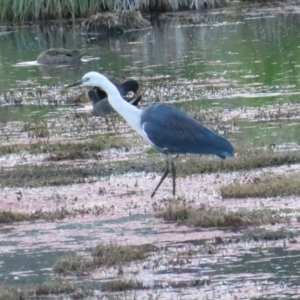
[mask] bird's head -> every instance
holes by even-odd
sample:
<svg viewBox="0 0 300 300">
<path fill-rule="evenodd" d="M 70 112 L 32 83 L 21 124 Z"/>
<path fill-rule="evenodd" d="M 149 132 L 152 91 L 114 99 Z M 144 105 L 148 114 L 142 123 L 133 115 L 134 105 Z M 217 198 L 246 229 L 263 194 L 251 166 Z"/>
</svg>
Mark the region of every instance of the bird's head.
<svg viewBox="0 0 300 300">
<path fill-rule="evenodd" d="M 79 80 L 71 84 L 66 86 L 67 88 L 71 87 L 80 86 L 95 86 L 105 89 L 106 85 L 107 85 L 108 79 L 103 75 L 97 72 L 92 71 L 87 73 Z"/>
</svg>

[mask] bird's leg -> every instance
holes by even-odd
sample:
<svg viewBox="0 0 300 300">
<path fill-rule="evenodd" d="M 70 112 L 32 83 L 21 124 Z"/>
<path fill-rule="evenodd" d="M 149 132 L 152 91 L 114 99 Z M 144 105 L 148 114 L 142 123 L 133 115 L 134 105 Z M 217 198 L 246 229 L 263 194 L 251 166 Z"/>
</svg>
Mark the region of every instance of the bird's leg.
<svg viewBox="0 0 300 300">
<path fill-rule="evenodd" d="M 105 116 L 104 115 L 105 122 L 108 128 L 108 130 L 111 130 L 109 123 L 109 121 L 107 117 Z"/>
<path fill-rule="evenodd" d="M 174 162 L 172 157 L 170 154 L 169 158 L 171 162 L 172 177 L 173 179 L 173 196 L 175 196 L 176 182 L 176 171 Z"/>
<path fill-rule="evenodd" d="M 111 119 L 112 125 L 114 129 L 117 133 L 120 133 L 118 129 L 116 128 L 117 118 L 115 116 L 114 121 L 112 117 Z"/>
<path fill-rule="evenodd" d="M 166 178 L 169 173 L 170 169 L 169 171 L 169 157 L 167 157 L 166 160 L 166 167 L 163 175 L 160 180 L 160 181 L 151 195 L 151 198 L 153 198 L 156 192 L 162 183 L 165 178 Z"/>
</svg>

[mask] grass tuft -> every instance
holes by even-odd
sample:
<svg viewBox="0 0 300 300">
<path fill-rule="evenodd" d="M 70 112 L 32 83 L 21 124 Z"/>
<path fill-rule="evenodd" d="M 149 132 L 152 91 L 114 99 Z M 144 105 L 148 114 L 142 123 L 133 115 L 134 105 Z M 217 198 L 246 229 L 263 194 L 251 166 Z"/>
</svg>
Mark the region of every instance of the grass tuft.
<svg viewBox="0 0 300 300">
<path fill-rule="evenodd" d="M 273 176 L 256 182 L 244 184 L 234 183 L 236 184 L 231 184 L 221 187 L 222 198 L 235 198 L 260 197 L 264 198 L 269 197 L 288 196 L 293 195 L 300 195 L 300 178 L 299 174 L 293 174 L 288 176 Z"/>
<path fill-rule="evenodd" d="M 77 293 L 77 290 L 73 287 L 68 284 L 63 283 L 60 281 L 53 281 L 51 282 L 46 282 L 33 286 L 33 285 L 18 287 L 9 286 L 5 285 L 0 285 L 0 300 L 19 300 L 40 299 L 40 296 L 58 295 L 69 294 L 73 294 L 74 296 L 78 295 L 82 295 L 81 288 Z M 87 291 L 85 294 L 89 295 L 92 293 Z"/>
<path fill-rule="evenodd" d="M 124 292 L 122 291 L 132 290 L 145 289 L 145 288 L 142 283 L 143 282 L 138 281 L 128 280 L 118 280 L 116 281 L 106 282 L 101 284 L 101 287 L 102 291 L 109 292 Z"/>
<path fill-rule="evenodd" d="M 21 222 L 24 221 L 31 221 L 43 219 L 48 221 L 59 220 L 69 217 L 78 213 L 82 214 L 81 215 L 85 213 L 83 210 L 71 212 L 64 208 L 62 208 L 51 212 L 39 210 L 29 214 L 15 212 L 9 211 L 0 211 L 0 224 L 3 223 Z M 88 213 L 89 211 L 85 212 Z"/>
<path fill-rule="evenodd" d="M 40 122 L 33 124 L 33 125 L 29 123 L 24 125 L 24 131 L 27 131 L 30 138 L 49 138 L 50 136 L 50 132 L 48 128 L 48 126 L 46 122 Z"/>
<path fill-rule="evenodd" d="M 93 252 L 93 257 L 97 262 L 99 266 L 101 265 L 112 266 L 110 265 L 121 264 L 126 263 L 135 260 L 139 260 L 144 259 L 148 256 L 143 246 L 138 246 L 126 245 L 108 244 L 110 245 L 98 245 Z"/>
<path fill-rule="evenodd" d="M 127 263 L 136 260 L 140 260 L 144 259 L 148 256 L 148 252 L 153 250 L 153 247 L 149 247 L 149 245 L 142 246 L 128 245 L 118 245 L 113 243 L 106 245 L 98 245 L 92 252 L 92 259 L 86 259 L 81 256 L 76 255 L 63 258 L 55 264 L 54 268 L 54 272 L 61 274 L 67 274 L 74 273 L 81 274 L 95 269 L 104 266 L 108 266 L 119 265 Z"/>
<path fill-rule="evenodd" d="M 14 287 L 4 286 L 0 286 L 0 300 L 12 300 L 25 299 L 26 295 L 18 289 Z"/>
<path fill-rule="evenodd" d="M 92 269 L 92 263 L 93 262 L 85 260 L 82 256 L 73 255 L 75 256 L 69 256 L 62 259 L 57 262 L 54 267 L 54 272 L 60 274 L 68 274 L 73 273 L 75 272 L 80 274 L 89 270 Z"/>
<path fill-rule="evenodd" d="M 15 222 L 26 221 L 30 220 L 30 216 L 26 214 L 21 213 L 17 213 L 9 211 L 0 211 L 0 223 L 8 223 Z"/>
<path fill-rule="evenodd" d="M 112 136 L 108 135 L 98 135 L 98 136 L 88 141 L 83 142 L 79 141 L 79 142 L 58 143 L 40 142 L 29 144 L 20 144 L 0 146 L 0 156 L 14 153 L 27 152 L 31 154 L 47 154 L 50 156 L 46 159 L 56 161 L 69 159 L 67 160 L 83 159 L 97 157 L 96 153 L 106 149 L 115 148 L 119 148 L 127 146 L 127 143 L 124 138 L 116 135 Z"/>
<path fill-rule="evenodd" d="M 261 168 L 273 166 L 277 166 L 285 164 L 291 164 L 300 162 L 300 151 L 290 151 L 276 152 L 271 149 L 236 149 L 236 156 L 232 159 L 221 160 L 217 158 L 213 157 L 204 156 L 200 157 L 200 158 L 194 155 L 189 157 L 190 158 L 182 162 L 178 161 L 177 166 L 178 174 L 184 176 L 197 173 L 206 173 L 224 171 L 228 171 L 249 170 L 257 168 Z"/>
<path fill-rule="evenodd" d="M 223 208 L 213 208 L 203 205 L 199 208 L 196 208 L 180 206 L 170 206 L 164 211 L 158 214 L 157 217 L 162 217 L 165 221 L 176 222 L 189 226 L 202 227 L 235 227 L 233 228 L 245 227 L 254 225 L 257 226 L 265 224 L 273 224 L 286 221 L 287 217 L 282 217 L 279 212 L 271 209 L 254 210 L 242 209 L 234 211 L 230 211 Z"/>
</svg>

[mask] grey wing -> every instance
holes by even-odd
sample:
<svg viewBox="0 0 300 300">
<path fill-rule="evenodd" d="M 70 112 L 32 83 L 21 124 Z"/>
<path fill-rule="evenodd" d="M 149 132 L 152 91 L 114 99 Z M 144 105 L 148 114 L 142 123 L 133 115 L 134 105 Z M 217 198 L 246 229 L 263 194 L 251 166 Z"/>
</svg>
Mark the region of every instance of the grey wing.
<svg viewBox="0 0 300 300">
<path fill-rule="evenodd" d="M 205 154 L 211 154 L 216 155 L 222 158 L 234 156 L 234 150 L 231 144 L 225 139 L 204 126 L 194 119 L 183 112 L 171 106 L 163 104 L 155 104 L 145 109 L 142 114 L 141 125 L 148 138 L 160 151 L 168 153 L 182 153 Z"/>
</svg>

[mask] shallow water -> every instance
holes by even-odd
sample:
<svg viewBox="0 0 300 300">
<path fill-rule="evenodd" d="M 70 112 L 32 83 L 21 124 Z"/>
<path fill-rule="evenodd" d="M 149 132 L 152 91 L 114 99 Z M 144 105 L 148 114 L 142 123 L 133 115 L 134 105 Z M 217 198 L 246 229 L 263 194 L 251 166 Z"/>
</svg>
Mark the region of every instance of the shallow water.
<svg viewBox="0 0 300 300">
<path fill-rule="evenodd" d="M 10 89 L 23 88 L 35 88 L 41 85 L 48 85 L 60 87 L 76 80 L 89 70 L 98 70 L 110 75 L 143 78 L 149 83 L 149 77 L 160 75 L 169 75 L 168 82 L 175 84 L 180 79 L 184 81 L 187 89 L 194 90 L 185 95 L 173 88 L 169 94 L 162 95 L 161 101 L 174 99 L 177 103 L 184 99 L 194 100 L 196 106 L 206 107 L 219 107 L 223 109 L 236 109 L 242 107 L 261 107 L 266 104 L 293 102 L 298 102 L 299 82 L 298 78 L 300 62 L 299 48 L 297 42 L 299 37 L 298 28 L 300 18 L 299 14 L 283 14 L 260 16 L 260 18 L 249 18 L 249 16 L 228 16 L 220 14 L 193 16 L 192 19 L 197 21 L 159 22 L 154 20 L 152 29 L 120 36 L 108 38 L 84 35 L 79 28 L 42 27 L 36 26 L 17 28 L 10 33 L 1 36 L 0 61 L 0 94 L 7 93 Z M 46 66 L 26 64 L 26 62 L 34 61 L 39 53 L 51 47 L 79 48 L 88 50 L 87 56 L 101 59 L 83 62 L 77 66 Z M 291 127 L 282 125 L 285 133 L 289 131 Z M 15 120 L 19 120 L 19 114 L 13 113 Z M 32 114 L 40 110 L 32 107 Z M 26 120 L 28 116 L 27 110 L 23 115 Z M 7 113 L 0 106 L 2 115 Z M 42 118 L 44 109 L 40 108 Z M 25 62 L 25 66 L 17 65 Z M 3 121 L 10 117 L 6 116 Z"/>
<path fill-rule="evenodd" d="M 138 214 L 133 216 L 98 220 L 94 218 L 82 218 L 79 222 L 72 219 L 48 224 L 43 222 L 29 223 L 2 227 L 0 235 L 0 249 L 3 254 L 0 261 L 1 265 L 1 283 L 11 284 L 22 286 L 27 283 L 40 283 L 47 279 L 52 273 L 52 267 L 59 259 L 71 256 L 76 253 L 88 253 L 89 249 L 100 243 L 113 243 L 117 241 L 124 244 L 141 244 L 154 243 L 159 250 L 155 251 L 145 262 L 128 264 L 124 269 L 125 278 L 132 277 L 139 272 L 139 278 L 145 286 L 169 282 L 178 285 L 195 281 L 200 283 L 194 295 L 211 292 L 216 293 L 214 299 L 222 299 L 222 291 L 229 294 L 235 293 L 237 288 L 248 287 L 252 296 L 266 294 L 277 297 L 279 290 L 282 295 L 297 295 L 299 266 L 298 259 L 300 255 L 299 245 L 292 242 L 299 236 L 298 227 L 291 225 L 285 238 L 269 240 L 259 237 L 264 228 L 232 231 L 202 229 L 195 231 L 184 226 L 175 227 L 167 224 L 162 224 L 151 215 Z M 101 268 L 89 275 L 76 279 L 90 288 L 98 290 L 103 283 L 116 278 L 123 278 L 116 274 L 116 268 Z M 241 288 L 239 299 L 249 299 Z M 179 295 L 193 292 L 187 289 L 175 292 Z M 223 243 L 215 244 L 215 237 L 222 238 Z M 269 227 L 270 232 L 277 229 Z M 1 237 L 5 235 L 5 243 Z M 202 281 L 208 283 L 203 285 Z"/>
</svg>

